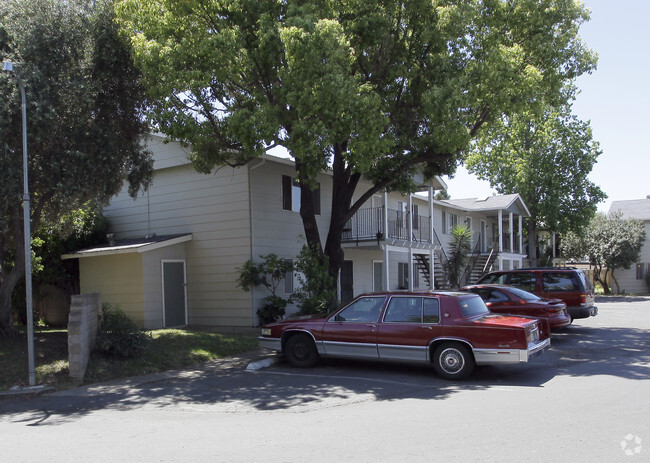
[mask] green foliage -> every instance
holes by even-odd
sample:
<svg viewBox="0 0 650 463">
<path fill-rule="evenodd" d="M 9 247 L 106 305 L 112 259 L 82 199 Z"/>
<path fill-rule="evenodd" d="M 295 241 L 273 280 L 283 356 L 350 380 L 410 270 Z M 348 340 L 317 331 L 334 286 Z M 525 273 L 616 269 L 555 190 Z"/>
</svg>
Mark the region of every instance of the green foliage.
<svg viewBox="0 0 650 463">
<path fill-rule="evenodd" d="M 589 263 L 595 267 L 595 278 L 602 286 L 605 294 L 610 294 L 610 289 L 607 283 L 607 272 L 613 277 L 615 269 L 628 269 L 639 260 L 641 250 L 646 238 L 646 233 L 643 221 L 636 219 L 622 219 L 621 212 L 615 212 L 607 216 L 601 213 L 597 214 L 585 229 L 581 233 L 570 232 L 563 237 L 561 247 L 564 254 L 567 258 L 575 260 L 587 259 Z"/>
<path fill-rule="evenodd" d="M 321 255 L 318 251 L 304 244 L 296 262 L 295 268 L 298 273 L 298 277 L 299 286 L 292 296 L 292 301 L 297 301 L 300 308 L 300 313 L 305 315 L 309 314 L 324 313 L 328 312 L 336 308 L 338 302 L 336 294 L 333 289 L 331 278 L 328 272 L 328 263 L 326 258 L 322 260 Z"/>
<path fill-rule="evenodd" d="M 293 263 L 289 260 L 280 258 L 274 253 L 259 257 L 263 260 L 259 263 L 254 263 L 250 260 L 246 261 L 243 266 L 239 269 L 238 286 L 245 291 L 249 291 L 253 286 L 265 286 L 272 294 L 266 297 L 263 307 L 256 311 L 261 325 L 279 320 L 284 315 L 288 301 L 276 294 L 279 287 L 283 282 L 286 274 L 293 271 Z"/>
<path fill-rule="evenodd" d="M 607 197 L 604 192 L 587 178 L 601 153 L 598 143 L 593 140 L 590 125 L 571 115 L 569 106 L 563 106 L 559 109 L 547 106 L 538 112 L 530 112 L 504 117 L 484 129 L 465 160 L 468 171 L 489 182 L 499 193 L 506 194 L 520 193 L 531 215 L 528 231 L 530 249 L 535 249 L 537 227 L 542 226 L 556 232 L 565 233 L 570 230 L 578 230 L 586 225 L 596 212 L 597 204 Z M 530 255 L 533 260 L 538 256 Z"/>
<path fill-rule="evenodd" d="M 466 263 L 467 257 L 471 249 L 471 241 L 472 233 L 470 229 L 463 225 L 456 225 L 451 231 L 451 235 L 449 252 L 447 264 L 448 277 L 452 288 L 457 288 L 460 283 L 460 279 L 462 271 Z"/>
<path fill-rule="evenodd" d="M 395 0 L 378 1 L 314 2 L 276 0 L 209 0 L 163 1 L 118 0 L 118 20 L 131 43 L 151 101 L 149 119 L 162 132 L 190 146 L 195 168 L 204 173 L 224 164 L 241 165 L 280 145 L 293 156 L 303 198 L 317 181 L 316 174 L 330 168 L 335 192 L 325 247 L 334 286 L 342 260 L 341 235 L 346 222 L 372 194 L 384 190 L 413 191 L 412 173 L 420 168 L 429 176 L 454 172 L 457 161 L 483 126 L 509 115 L 524 113 L 544 103 L 559 104 L 572 96 L 565 88 L 578 76 L 595 68 L 596 57 L 577 36 L 578 26 L 589 17 L 583 5 L 575 0 L 452 2 L 445 0 L 403 2 Z M 322 246 L 316 215 L 304 205 L 301 211 L 307 241 L 310 247 Z M 373 185 L 361 194 L 354 193 L 362 177 Z"/>
<path fill-rule="evenodd" d="M 130 48 L 119 36 L 111 0 L 22 0 L 0 3 L 0 60 L 9 59 L 15 63 L 16 74 L 24 81 L 27 104 L 27 128 L 32 229 L 39 230 L 44 223 L 58 223 L 60 217 L 92 200 L 102 203 L 118 192 L 127 179 L 132 195 L 150 184 L 153 161 L 143 142 L 150 129 L 142 116 L 146 101 L 139 74 L 133 65 Z M 10 316 L 8 297 L 25 270 L 20 249 L 22 241 L 22 133 L 21 100 L 16 80 L 2 74 L 0 81 L 0 330 L 6 329 Z"/>
<path fill-rule="evenodd" d="M 264 300 L 264 305 L 256 311 L 260 325 L 263 325 L 277 321 L 285 315 L 288 302 L 286 299 L 276 295 L 266 296 Z"/>
<path fill-rule="evenodd" d="M 98 350 L 109 356 L 119 358 L 129 358 L 139 356 L 146 348 L 149 341 L 150 337 L 145 331 L 140 330 L 136 323 L 132 320 L 117 306 L 113 306 L 105 303 L 102 307 L 98 332 L 96 342 L 96 346 Z"/>
</svg>

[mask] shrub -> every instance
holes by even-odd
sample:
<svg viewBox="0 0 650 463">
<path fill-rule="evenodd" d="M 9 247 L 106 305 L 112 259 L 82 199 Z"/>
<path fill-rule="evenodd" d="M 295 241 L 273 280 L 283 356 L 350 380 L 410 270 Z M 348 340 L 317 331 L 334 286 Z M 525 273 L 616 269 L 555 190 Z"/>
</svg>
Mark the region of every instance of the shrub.
<svg viewBox="0 0 650 463">
<path fill-rule="evenodd" d="M 117 306 L 113 306 L 106 303 L 102 305 L 102 311 L 99 323 L 99 331 L 97 337 L 97 349 L 109 356 L 120 358 L 126 358 L 135 357 L 145 350 L 149 339 L 147 333 L 139 329 L 135 322 L 131 319 Z"/>
<path fill-rule="evenodd" d="M 284 316 L 288 301 L 284 299 L 276 294 L 284 280 L 287 273 L 293 272 L 293 263 L 289 260 L 280 258 L 275 254 L 269 254 L 265 256 L 260 256 L 262 262 L 253 264 L 252 260 L 248 260 L 242 267 L 237 269 L 239 271 L 238 286 L 245 291 L 249 291 L 253 286 L 265 286 L 272 294 L 264 298 L 264 305 L 257 312 L 260 325 L 274 322 L 280 319 Z"/>
<path fill-rule="evenodd" d="M 297 302 L 300 308 L 299 313 L 305 315 L 330 312 L 337 307 L 338 303 L 337 297 L 334 289 L 333 280 L 328 272 L 328 258 L 316 249 L 312 249 L 308 246 L 304 245 L 298 257 L 295 268 L 298 273 L 297 277 L 299 286 L 292 296 L 292 302 Z"/>
<path fill-rule="evenodd" d="M 266 297 L 264 305 L 256 311 L 260 325 L 264 325 L 270 323 L 280 320 L 285 314 L 288 301 L 278 296 L 272 295 Z"/>
</svg>

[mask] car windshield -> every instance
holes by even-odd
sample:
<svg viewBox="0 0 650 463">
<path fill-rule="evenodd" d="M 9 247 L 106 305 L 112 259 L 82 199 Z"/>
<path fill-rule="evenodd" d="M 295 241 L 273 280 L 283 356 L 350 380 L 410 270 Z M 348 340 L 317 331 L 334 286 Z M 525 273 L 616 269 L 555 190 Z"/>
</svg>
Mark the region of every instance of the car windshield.
<svg viewBox="0 0 650 463">
<path fill-rule="evenodd" d="M 482 299 L 478 296 L 473 297 L 469 297 L 460 299 L 459 302 L 462 313 L 464 317 L 472 317 L 478 315 L 485 314 L 489 313 L 489 310 Z"/>
<path fill-rule="evenodd" d="M 508 289 L 512 294 L 518 297 L 527 301 L 537 301 L 541 299 L 541 298 L 536 295 L 526 291 L 525 291 L 518 288 L 512 287 Z"/>
</svg>

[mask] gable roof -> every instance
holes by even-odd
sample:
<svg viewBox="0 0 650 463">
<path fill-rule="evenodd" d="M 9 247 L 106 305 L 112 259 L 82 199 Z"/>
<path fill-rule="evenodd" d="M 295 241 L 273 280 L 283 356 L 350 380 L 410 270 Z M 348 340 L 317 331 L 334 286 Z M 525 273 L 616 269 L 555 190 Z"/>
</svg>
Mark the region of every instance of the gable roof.
<svg viewBox="0 0 650 463">
<path fill-rule="evenodd" d="M 456 199 L 443 200 L 437 201 L 441 204 L 468 212 L 481 212 L 502 210 L 518 214 L 524 217 L 530 217 L 530 213 L 523 200 L 519 194 L 509 194 L 505 195 L 490 196 L 478 198 Z"/>
<path fill-rule="evenodd" d="M 623 215 L 622 219 L 634 218 L 644 220 L 650 220 L 650 196 L 644 199 L 613 201 L 610 207 L 608 214 L 618 211 L 621 211 Z"/>
</svg>

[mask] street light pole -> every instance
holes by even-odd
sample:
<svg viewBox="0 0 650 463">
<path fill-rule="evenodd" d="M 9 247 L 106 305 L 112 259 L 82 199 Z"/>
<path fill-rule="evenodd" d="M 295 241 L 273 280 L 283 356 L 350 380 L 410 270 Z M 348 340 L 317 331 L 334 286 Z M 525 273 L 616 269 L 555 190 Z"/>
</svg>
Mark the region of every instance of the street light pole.
<svg viewBox="0 0 650 463">
<path fill-rule="evenodd" d="M 27 331 L 28 353 L 28 364 L 29 386 L 35 386 L 35 378 L 34 345 L 33 320 L 32 274 L 31 255 L 31 237 L 30 214 L 30 200 L 28 184 L 28 166 L 27 143 L 26 97 L 24 85 L 22 79 L 14 72 L 12 61 L 5 61 L 3 65 L 3 71 L 16 79 L 18 83 L 21 94 L 22 117 L 23 159 L 23 182 L 24 192 L 23 196 L 24 218 L 24 249 L 25 271 L 26 301 Z"/>
</svg>

